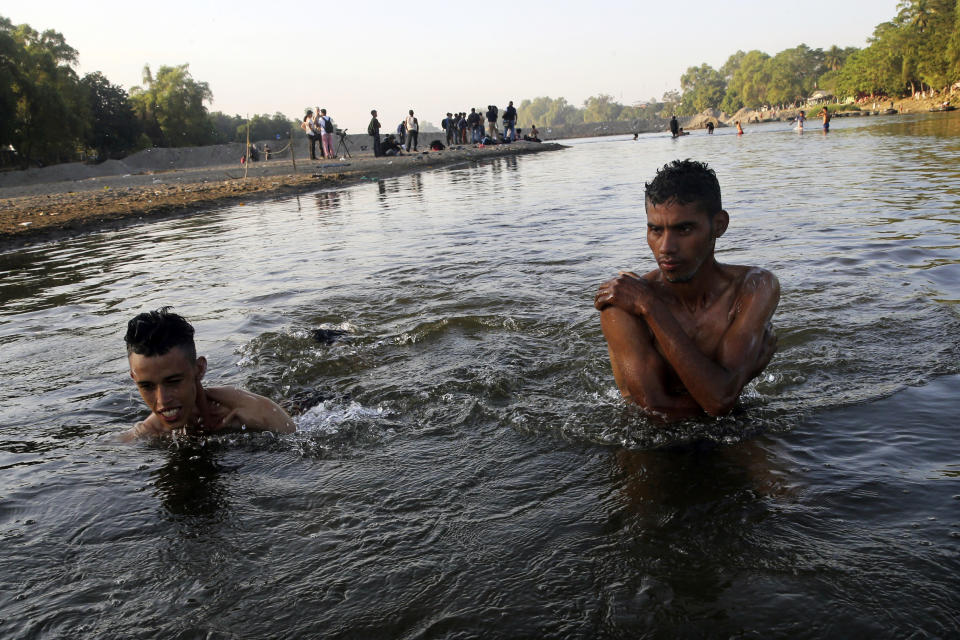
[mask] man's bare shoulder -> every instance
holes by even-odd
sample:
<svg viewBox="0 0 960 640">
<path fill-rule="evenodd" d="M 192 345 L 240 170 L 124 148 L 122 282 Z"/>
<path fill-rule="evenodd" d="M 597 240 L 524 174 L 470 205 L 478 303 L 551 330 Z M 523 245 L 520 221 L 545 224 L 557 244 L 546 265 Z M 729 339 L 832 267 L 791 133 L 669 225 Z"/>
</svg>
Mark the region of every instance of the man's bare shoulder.
<svg viewBox="0 0 960 640">
<path fill-rule="evenodd" d="M 742 294 L 772 293 L 779 297 L 780 284 L 777 278 L 773 273 L 761 267 L 745 265 L 722 265 L 722 268 L 733 282 L 736 289 Z"/>
</svg>

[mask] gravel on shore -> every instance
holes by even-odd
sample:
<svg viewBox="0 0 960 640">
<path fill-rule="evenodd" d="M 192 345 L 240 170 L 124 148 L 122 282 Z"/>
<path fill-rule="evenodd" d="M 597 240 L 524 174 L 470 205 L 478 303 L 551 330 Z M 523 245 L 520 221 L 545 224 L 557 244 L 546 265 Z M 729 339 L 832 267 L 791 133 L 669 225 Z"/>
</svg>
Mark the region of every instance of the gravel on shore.
<svg viewBox="0 0 960 640">
<path fill-rule="evenodd" d="M 506 156 L 566 149 L 560 144 L 518 142 L 510 145 L 486 147 L 462 146 L 440 151 L 376 158 L 371 155 L 359 155 L 353 158 L 298 162 L 295 173 L 289 158 L 251 163 L 244 178 L 244 169 L 236 164 L 154 171 L 0 188 L 0 250 L 66 237 L 80 232 L 112 228 L 145 221 L 193 214 L 211 207 L 264 197 L 341 187 L 365 180 L 378 180 L 419 171 Z"/>
</svg>

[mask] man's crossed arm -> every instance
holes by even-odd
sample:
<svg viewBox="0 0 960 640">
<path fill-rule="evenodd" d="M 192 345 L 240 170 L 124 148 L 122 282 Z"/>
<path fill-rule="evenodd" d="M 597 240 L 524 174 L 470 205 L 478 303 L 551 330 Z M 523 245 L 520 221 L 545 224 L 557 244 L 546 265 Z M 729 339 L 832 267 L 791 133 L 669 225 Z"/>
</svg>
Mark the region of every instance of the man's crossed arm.
<svg viewBox="0 0 960 640">
<path fill-rule="evenodd" d="M 648 410 L 672 420 L 698 416 L 705 412 L 714 416 L 724 415 L 732 409 L 744 386 L 768 364 L 776 348 L 776 339 L 769 322 L 779 301 L 779 284 L 773 274 L 760 269 L 752 269 L 745 275 L 735 304 L 738 312 L 721 337 L 714 360 L 704 354 L 684 331 L 671 311 L 658 297 L 650 283 L 634 274 L 623 274 L 601 285 L 594 304 L 601 312 L 601 325 L 607 341 L 614 375 L 622 394 Z M 688 393 L 679 393 L 667 387 L 671 368 Z"/>
</svg>

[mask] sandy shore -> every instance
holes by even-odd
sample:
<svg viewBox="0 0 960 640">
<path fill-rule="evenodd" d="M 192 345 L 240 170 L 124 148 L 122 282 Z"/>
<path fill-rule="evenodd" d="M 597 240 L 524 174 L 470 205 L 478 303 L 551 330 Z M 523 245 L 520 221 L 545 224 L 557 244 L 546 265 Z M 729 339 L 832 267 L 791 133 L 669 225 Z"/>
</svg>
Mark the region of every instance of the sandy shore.
<svg viewBox="0 0 960 640">
<path fill-rule="evenodd" d="M 565 149 L 560 144 L 519 142 L 514 144 L 481 148 L 469 146 L 396 157 L 375 158 L 369 154 L 355 154 L 353 158 L 314 161 L 300 160 L 295 173 L 289 157 L 250 164 L 245 179 L 243 168 L 237 164 L 157 170 L 145 170 L 132 174 L 98 176 L 79 180 L 28 183 L 0 188 L 0 251 L 36 242 L 53 240 L 79 232 L 109 228 L 155 219 L 192 214 L 214 206 L 288 193 L 298 193 L 386 178 L 424 170 L 507 156 Z"/>
</svg>

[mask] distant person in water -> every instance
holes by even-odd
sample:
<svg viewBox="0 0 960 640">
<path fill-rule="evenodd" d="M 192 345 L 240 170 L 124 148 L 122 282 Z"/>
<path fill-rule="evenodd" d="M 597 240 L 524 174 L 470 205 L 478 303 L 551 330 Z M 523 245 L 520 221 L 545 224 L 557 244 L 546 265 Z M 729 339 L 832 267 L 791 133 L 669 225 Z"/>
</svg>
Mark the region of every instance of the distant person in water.
<svg viewBox="0 0 960 640">
<path fill-rule="evenodd" d="M 673 137 L 677 137 L 679 134 L 679 124 L 676 115 L 674 114 L 671 119 L 669 125 L 670 130 Z"/>
<path fill-rule="evenodd" d="M 799 132 L 803 132 L 805 120 L 805 111 L 801 110 L 798 115 L 796 119 L 797 125 L 797 129 Z"/>
<path fill-rule="evenodd" d="M 714 133 L 715 125 L 711 122 L 707 122 L 706 125 L 707 132 L 710 136 Z"/>
<path fill-rule="evenodd" d="M 735 125 L 737 130 L 737 135 L 743 135 L 744 131 L 741 125 L 740 121 L 736 121 Z"/>
<path fill-rule="evenodd" d="M 170 312 L 167 307 L 140 314 L 129 321 L 125 338 L 130 374 L 151 414 L 121 436 L 125 442 L 141 437 L 166 435 L 176 431 L 210 433 L 243 428 L 288 433 L 295 431 L 295 424 L 284 410 L 267 398 L 232 387 L 204 387 L 201 382 L 207 368 L 206 357 L 196 355 L 193 327 L 181 316 Z"/>
<path fill-rule="evenodd" d="M 824 133 L 829 132 L 830 124 L 830 114 L 826 106 L 824 106 L 821 111 L 821 116 L 823 125 L 823 129 Z"/>
<path fill-rule="evenodd" d="M 713 170 L 703 163 L 679 159 L 664 166 L 646 187 L 647 242 L 659 267 L 642 276 L 626 271 L 601 285 L 594 300 L 607 344 L 614 377 L 622 395 L 658 418 L 668 421 L 707 415 L 718 416 L 731 412 L 744 386 L 767 366 L 775 351 L 776 341 L 770 322 L 779 301 L 779 283 L 774 275 L 759 267 L 720 264 L 714 257 L 716 239 L 722 236 L 729 225 L 729 215 L 722 207 L 719 183 Z"/>
</svg>

